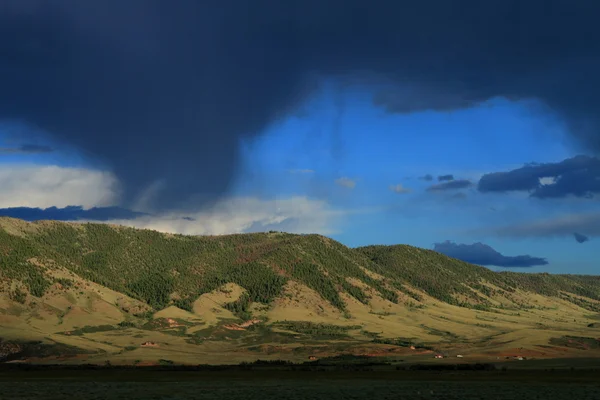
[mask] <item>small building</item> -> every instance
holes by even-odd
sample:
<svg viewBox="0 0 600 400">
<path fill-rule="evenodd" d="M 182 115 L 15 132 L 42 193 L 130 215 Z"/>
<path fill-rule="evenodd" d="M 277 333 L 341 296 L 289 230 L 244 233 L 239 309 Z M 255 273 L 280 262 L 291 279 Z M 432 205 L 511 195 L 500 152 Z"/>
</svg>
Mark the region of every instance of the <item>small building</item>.
<svg viewBox="0 0 600 400">
<path fill-rule="evenodd" d="M 155 342 L 148 341 L 143 343 L 140 345 L 143 347 L 158 347 L 158 344 Z"/>
<path fill-rule="evenodd" d="M 318 358 L 315 356 L 309 356 L 308 359 L 312 361 L 316 360 Z"/>
<path fill-rule="evenodd" d="M 415 350 L 416 349 L 414 345 L 411 345 L 410 348 L 411 350 Z"/>
<path fill-rule="evenodd" d="M 436 354 L 435 357 L 437 359 L 442 359 L 443 357 L 444 356 L 440 354 Z"/>
<path fill-rule="evenodd" d="M 459 358 L 463 358 L 463 355 L 460 355 L 460 354 L 455 357 Z"/>
</svg>

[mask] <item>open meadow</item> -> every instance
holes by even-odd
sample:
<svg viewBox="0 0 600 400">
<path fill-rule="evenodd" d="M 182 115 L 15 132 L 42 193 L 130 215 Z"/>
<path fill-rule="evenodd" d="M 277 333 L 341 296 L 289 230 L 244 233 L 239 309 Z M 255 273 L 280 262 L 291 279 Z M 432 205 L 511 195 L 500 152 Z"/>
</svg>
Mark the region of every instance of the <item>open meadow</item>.
<svg viewBox="0 0 600 400">
<path fill-rule="evenodd" d="M 372 371 L 368 372 L 344 371 L 227 371 L 194 372 L 178 371 L 95 371 L 16 372 L 0 373 L 0 390 L 4 398 L 28 400 L 32 399 L 56 400 L 72 397 L 92 400 L 101 399 L 171 399 L 258 399 L 434 399 L 447 400 L 496 399 L 500 400 L 563 399 L 594 400 L 600 397 L 600 384 L 596 379 L 598 372 L 543 371 L 493 372 L 441 373 L 402 371 Z"/>
</svg>

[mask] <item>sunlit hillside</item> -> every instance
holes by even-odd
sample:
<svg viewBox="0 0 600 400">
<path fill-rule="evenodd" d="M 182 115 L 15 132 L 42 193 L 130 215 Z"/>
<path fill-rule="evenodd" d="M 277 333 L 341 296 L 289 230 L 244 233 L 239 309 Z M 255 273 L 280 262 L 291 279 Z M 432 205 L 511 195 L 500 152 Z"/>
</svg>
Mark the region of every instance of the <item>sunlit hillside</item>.
<svg viewBox="0 0 600 400">
<path fill-rule="evenodd" d="M 64 362 L 160 363 L 234 363 L 262 358 L 300 360 L 345 353 L 368 355 L 432 358 L 433 351 L 475 359 L 526 354 L 531 357 L 591 356 L 600 345 L 597 340 L 600 321 L 600 277 L 498 272 L 452 259 L 435 252 L 404 245 L 349 248 L 329 238 L 317 235 L 296 235 L 278 232 L 194 237 L 100 224 L 79 224 L 44 221 L 33 223 L 7 218 L 0 219 L 0 359 L 55 360 L 57 356 Z"/>
</svg>

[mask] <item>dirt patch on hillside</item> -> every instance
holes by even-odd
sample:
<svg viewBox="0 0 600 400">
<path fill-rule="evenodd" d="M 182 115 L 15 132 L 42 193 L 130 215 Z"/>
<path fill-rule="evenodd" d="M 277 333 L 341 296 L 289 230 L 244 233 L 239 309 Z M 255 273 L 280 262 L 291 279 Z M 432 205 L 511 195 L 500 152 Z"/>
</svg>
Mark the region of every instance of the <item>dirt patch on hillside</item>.
<svg viewBox="0 0 600 400">
<path fill-rule="evenodd" d="M 420 349 L 421 350 L 412 350 L 408 348 L 393 346 L 360 346 L 354 347 L 349 349 L 349 353 L 356 356 L 381 357 L 391 356 L 408 355 L 416 355 L 433 354 L 433 351 Z"/>
<path fill-rule="evenodd" d="M 230 330 L 239 330 L 243 331 L 247 328 L 253 325 L 257 324 L 261 322 L 261 320 L 256 319 L 252 319 L 240 324 L 234 324 L 224 325 L 223 328 Z"/>
<path fill-rule="evenodd" d="M 158 366 L 159 364 L 158 362 L 152 361 L 142 361 L 135 364 L 135 365 L 139 367 L 149 367 Z"/>
</svg>

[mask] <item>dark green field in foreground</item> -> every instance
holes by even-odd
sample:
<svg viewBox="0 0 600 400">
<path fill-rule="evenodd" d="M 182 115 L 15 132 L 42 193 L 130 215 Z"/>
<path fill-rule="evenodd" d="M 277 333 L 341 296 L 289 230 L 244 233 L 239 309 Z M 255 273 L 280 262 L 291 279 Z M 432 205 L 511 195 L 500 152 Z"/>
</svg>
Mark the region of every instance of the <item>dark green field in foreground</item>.
<svg viewBox="0 0 600 400">
<path fill-rule="evenodd" d="M 598 385 L 516 384 L 508 384 L 504 382 L 452 382 L 420 381 L 420 382 L 369 380 L 326 381 L 299 380 L 280 381 L 274 380 L 242 380 L 233 382 L 223 381 L 197 381 L 160 383 L 122 382 L 20 382 L 0 384 L 0 390 L 5 399 L 52 399 L 79 398 L 88 400 L 105 399 L 168 399 L 172 400 L 187 399 L 312 399 L 396 399 L 443 399 L 447 400 L 494 399 L 526 400 L 537 399 L 562 399 L 593 400 L 600 398 L 600 389 Z"/>
<path fill-rule="evenodd" d="M 437 372 L 431 371 L 287 371 L 271 370 L 241 371 L 153 371 L 140 369 L 127 371 L 120 370 L 44 371 L 0 371 L 0 392 L 3 399 L 50 399 L 79 398 L 88 400 L 101 399 L 167 399 L 171 400 L 188 399 L 328 399 L 445 399 L 452 400 L 487 399 L 566 399 L 589 400 L 600 398 L 600 384 L 597 371 L 522 371 Z"/>
</svg>

